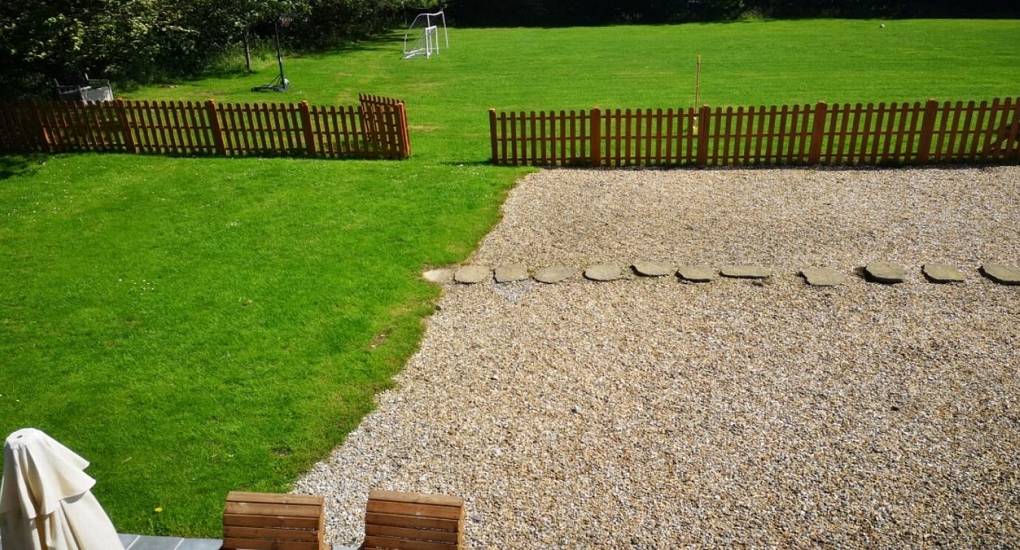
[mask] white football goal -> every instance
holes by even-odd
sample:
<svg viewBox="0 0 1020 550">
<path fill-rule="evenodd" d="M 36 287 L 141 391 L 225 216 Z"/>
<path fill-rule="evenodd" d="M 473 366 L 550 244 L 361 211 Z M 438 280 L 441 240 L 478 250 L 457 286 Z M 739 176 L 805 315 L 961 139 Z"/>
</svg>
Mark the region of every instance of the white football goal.
<svg viewBox="0 0 1020 550">
<path fill-rule="evenodd" d="M 405 33 L 403 55 L 404 59 L 422 56 L 430 58 L 434 55 L 438 55 L 440 50 L 440 26 L 443 34 L 444 47 L 449 48 L 449 42 L 444 10 L 433 13 L 421 13 L 417 15 Z"/>
</svg>

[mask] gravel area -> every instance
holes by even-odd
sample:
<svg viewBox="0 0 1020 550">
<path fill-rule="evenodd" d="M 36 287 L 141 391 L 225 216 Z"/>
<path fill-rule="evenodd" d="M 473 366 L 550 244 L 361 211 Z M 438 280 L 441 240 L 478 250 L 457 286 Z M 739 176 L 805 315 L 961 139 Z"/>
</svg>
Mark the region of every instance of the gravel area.
<svg viewBox="0 0 1020 550">
<path fill-rule="evenodd" d="M 474 260 L 484 264 L 575 265 L 643 259 L 678 263 L 755 264 L 776 269 L 777 276 L 765 281 L 725 279 L 691 285 L 670 277 L 594 282 L 576 278 L 554 286 L 532 282 L 447 286 L 419 349 L 378 406 L 331 456 L 311 469 L 294 490 L 327 495 L 330 506 L 329 530 L 335 542 L 356 543 L 361 537 L 365 500 L 371 488 L 456 494 L 468 501 L 467 543 L 474 548 L 670 548 L 683 545 L 815 546 L 1008 546 L 1020 543 L 1020 288 L 996 285 L 975 272 L 981 261 L 1020 262 L 1020 168 L 865 171 L 544 171 L 521 182 L 505 203 L 504 219 L 484 241 Z M 854 275 L 839 287 L 809 287 L 794 273 L 811 264 L 850 270 L 877 259 L 909 267 L 905 284 L 873 285 Z M 919 267 L 930 260 L 959 265 L 967 280 L 954 286 L 925 283 Z"/>
<path fill-rule="evenodd" d="M 879 260 L 917 267 L 926 262 L 958 263 L 975 269 L 983 261 L 1017 265 L 1020 237 L 1020 169 L 1011 166 L 980 169 L 792 170 L 630 171 L 553 170 L 533 174 L 520 183 L 504 204 L 505 218 L 485 239 L 475 259 L 478 263 L 517 262 L 532 266 L 557 263 L 582 266 L 595 263 L 653 260 L 689 264 L 760 264 L 788 271 L 815 264 L 848 270 Z"/>
</svg>

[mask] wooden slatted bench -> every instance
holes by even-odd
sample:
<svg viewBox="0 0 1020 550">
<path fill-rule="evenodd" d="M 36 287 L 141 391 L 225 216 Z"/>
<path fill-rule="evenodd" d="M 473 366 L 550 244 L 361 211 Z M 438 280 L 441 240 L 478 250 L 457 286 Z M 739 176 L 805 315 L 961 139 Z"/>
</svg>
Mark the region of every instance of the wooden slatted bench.
<svg viewBox="0 0 1020 550">
<path fill-rule="evenodd" d="M 452 550 L 463 548 L 464 521 L 465 513 L 463 498 L 440 495 L 428 495 L 378 490 L 373 490 L 370 494 L 366 509 L 365 526 L 365 538 L 361 549 Z"/>
<path fill-rule="evenodd" d="M 325 543 L 324 514 L 324 498 L 316 496 L 291 495 L 239 492 L 229 492 L 225 506 L 223 520 L 223 550 L 327 550 L 329 546 Z"/>
</svg>

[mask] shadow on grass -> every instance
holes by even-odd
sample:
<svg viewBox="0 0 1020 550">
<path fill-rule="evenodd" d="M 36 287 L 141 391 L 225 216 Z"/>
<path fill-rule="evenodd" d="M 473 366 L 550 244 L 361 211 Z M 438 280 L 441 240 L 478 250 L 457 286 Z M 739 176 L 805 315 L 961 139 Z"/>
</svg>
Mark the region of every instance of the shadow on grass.
<svg viewBox="0 0 1020 550">
<path fill-rule="evenodd" d="M 266 51 L 259 51 L 253 57 L 255 68 L 250 73 L 244 66 L 243 58 L 239 57 L 232 62 L 228 60 L 216 62 L 218 66 L 190 76 L 160 78 L 153 82 L 144 84 L 129 82 L 118 83 L 119 90 L 129 93 L 148 87 L 160 87 L 169 88 L 209 79 L 240 80 L 255 77 L 261 74 L 268 77 L 275 76 L 277 68 L 275 50 L 270 49 Z M 284 62 L 303 59 L 316 60 L 340 54 L 389 50 L 403 42 L 403 31 L 395 30 L 379 36 L 362 40 L 349 42 L 322 50 L 285 50 L 283 54 Z M 284 35 L 283 42 L 286 49 L 287 39 Z"/>
<path fill-rule="evenodd" d="M 46 156 L 41 154 L 31 154 L 29 155 L 0 155 L 0 180 L 5 180 L 12 177 L 32 172 L 45 161 Z"/>
<path fill-rule="evenodd" d="M 0 180 L 34 172 L 40 166 L 50 157 L 96 155 L 117 155 L 138 157 L 184 159 L 205 160 L 222 160 L 226 159 L 239 161 L 248 160 L 287 160 L 301 162 L 346 162 L 350 163 L 363 162 L 377 163 L 382 162 L 404 162 L 408 160 L 367 153 L 363 154 L 346 154 L 338 156 L 293 154 L 266 152 L 253 152 L 248 154 L 226 155 L 165 151 L 167 152 L 155 152 L 141 151 L 133 153 L 112 150 L 108 151 L 97 150 L 95 151 L 71 151 L 48 154 L 16 155 L 0 155 Z"/>
</svg>

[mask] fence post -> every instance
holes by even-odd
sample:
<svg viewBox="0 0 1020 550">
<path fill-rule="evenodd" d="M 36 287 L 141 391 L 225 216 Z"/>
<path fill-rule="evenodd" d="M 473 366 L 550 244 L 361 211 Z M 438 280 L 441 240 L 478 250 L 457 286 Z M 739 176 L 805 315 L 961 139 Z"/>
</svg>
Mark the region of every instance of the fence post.
<svg viewBox="0 0 1020 550">
<path fill-rule="evenodd" d="M 703 105 L 700 109 L 698 117 L 698 148 L 696 161 L 698 168 L 703 168 L 707 166 L 709 128 L 710 110 L 709 106 Z"/>
<path fill-rule="evenodd" d="M 493 164 L 498 164 L 497 132 L 496 125 L 496 112 L 494 108 L 490 108 L 489 111 L 490 135 L 491 147 L 491 156 Z"/>
<path fill-rule="evenodd" d="M 816 103 L 814 111 L 813 129 L 809 153 L 808 164 L 815 165 L 819 163 L 824 133 L 825 122 L 827 111 L 827 104 L 821 101 Z"/>
<path fill-rule="evenodd" d="M 401 101 L 395 104 L 397 112 L 399 128 L 398 133 L 400 141 L 400 146 L 402 158 L 410 158 L 412 151 L 409 132 L 409 128 L 406 110 L 406 104 Z"/>
<path fill-rule="evenodd" d="M 206 107 L 215 145 L 218 154 L 226 156 L 226 149 L 222 132 L 217 112 L 216 104 L 214 100 L 211 99 L 206 101 Z"/>
<path fill-rule="evenodd" d="M 302 121 L 303 131 L 307 152 L 308 155 L 313 156 L 316 152 L 312 127 L 312 121 L 309 106 L 307 101 L 300 101 L 299 108 Z"/>
<path fill-rule="evenodd" d="M 937 116 L 938 104 L 934 99 L 929 99 L 926 103 L 923 117 L 918 150 L 918 155 L 917 159 L 919 163 L 925 163 L 929 160 L 936 116 Z"/>
<path fill-rule="evenodd" d="M 123 133 L 123 140 L 126 152 L 137 153 L 132 133 L 125 103 L 122 99 L 117 99 L 115 103 L 116 110 L 121 124 L 121 129 Z"/>
<path fill-rule="evenodd" d="M 601 110 L 598 106 L 591 109 L 590 123 L 591 125 L 589 133 L 590 139 L 591 161 L 594 167 L 601 167 Z"/>
</svg>

